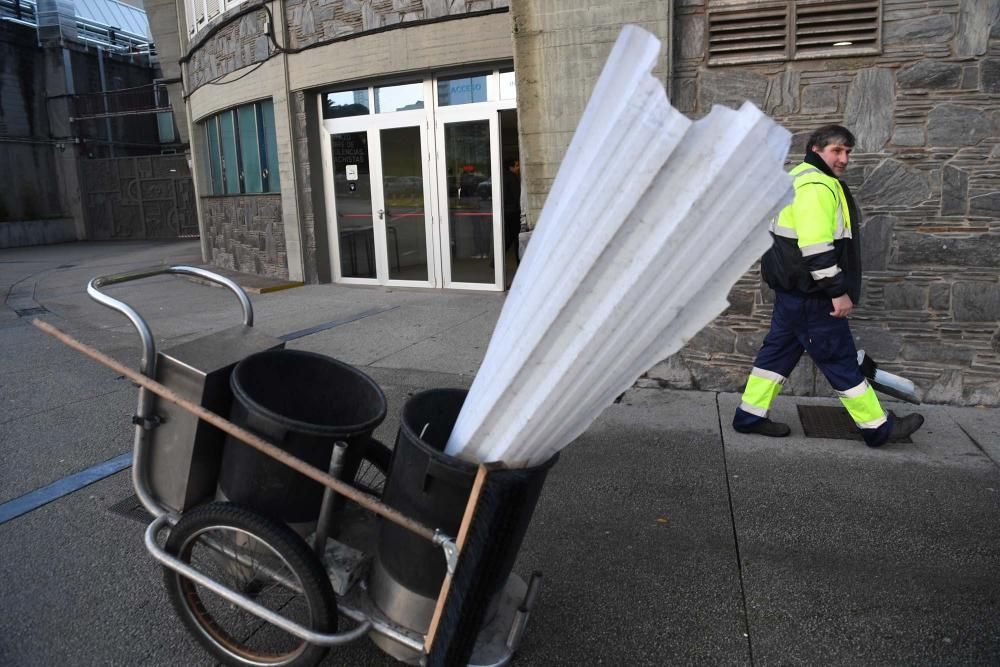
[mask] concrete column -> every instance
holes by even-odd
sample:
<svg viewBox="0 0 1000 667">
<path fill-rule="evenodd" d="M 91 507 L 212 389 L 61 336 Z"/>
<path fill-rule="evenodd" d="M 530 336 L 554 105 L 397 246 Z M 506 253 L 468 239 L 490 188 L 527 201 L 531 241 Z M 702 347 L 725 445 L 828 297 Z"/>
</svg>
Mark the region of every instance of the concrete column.
<svg viewBox="0 0 1000 667">
<path fill-rule="evenodd" d="M 664 43 L 660 63 L 653 73 L 667 84 L 671 69 L 671 34 L 673 19 L 673 1 L 666 0 L 510 0 L 515 68 L 517 78 L 519 127 L 523 172 L 522 185 L 527 191 L 529 221 L 536 220 L 594 85 L 615 40 L 624 24 L 636 24 L 658 36 Z"/>
<path fill-rule="evenodd" d="M 298 173 L 299 168 L 295 153 L 295 139 L 292 127 L 295 121 L 289 82 L 288 54 L 282 53 L 276 57 L 280 60 L 281 79 L 280 87 L 274 87 L 273 98 L 276 139 L 280 165 L 288 167 L 280 170 L 280 177 L 283 227 L 284 231 L 289 280 L 298 281 L 305 281 L 305 248 L 302 223 L 299 211 Z M 272 14 L 274 23 L 271 27 L 272 33 L 283 35 L 282 44 L 289 44 L 289 39 L 287 26 L 282 3 L 273 3 Z"/>
</svg>

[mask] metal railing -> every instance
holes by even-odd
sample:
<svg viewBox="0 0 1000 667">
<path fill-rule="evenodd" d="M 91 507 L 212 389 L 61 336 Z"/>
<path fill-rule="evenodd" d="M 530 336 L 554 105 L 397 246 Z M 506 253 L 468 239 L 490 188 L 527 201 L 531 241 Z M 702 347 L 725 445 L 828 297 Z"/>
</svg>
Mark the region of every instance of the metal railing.
<svg viewBox="0 0 1000 667">
<path fill-rule="evenodd" d="M 118 27 L 98 23 L 77 15 L 75 19 L 78 33 L 78 41 L 103 47 L 116 52 L 145 54 L 155 58 L 155 50 L 147 37 L 122 30 Z M 0 0 L 0 19 L 10 20 L 38 28 L 38 12 L 35 0 Z"/>
<path fill-rule="evenodd" d="M 106 116 L 128 115 L 169 111 L 170 104 L 166 85 L 154 83 L 136 87 L 111 91 L 80 94 L 73 96 L 73 118 L 95 118 Z"/>
</svg>

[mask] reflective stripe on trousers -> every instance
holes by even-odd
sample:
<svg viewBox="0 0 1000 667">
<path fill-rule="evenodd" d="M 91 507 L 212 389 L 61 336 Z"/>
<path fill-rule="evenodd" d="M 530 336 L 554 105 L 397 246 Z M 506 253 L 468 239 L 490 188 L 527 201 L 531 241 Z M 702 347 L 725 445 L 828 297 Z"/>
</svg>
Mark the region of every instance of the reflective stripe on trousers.
<svg viewBox="0 0 1000 667">
<path fill-rule="evenodd" d="M 807 351 L 833 388 L 868 442 L 882 442 L 888 435 L 891 423 L 857 364 L 856 348 L 847 319 L 831 317 L 831 299 L 799 296 L 776 291 L 771 327 L 757 356 L 734 420 L 734 426 L 749 426 L 767 416 L 773 401 L 796 366 L 803 352 Z"/>
</svg>

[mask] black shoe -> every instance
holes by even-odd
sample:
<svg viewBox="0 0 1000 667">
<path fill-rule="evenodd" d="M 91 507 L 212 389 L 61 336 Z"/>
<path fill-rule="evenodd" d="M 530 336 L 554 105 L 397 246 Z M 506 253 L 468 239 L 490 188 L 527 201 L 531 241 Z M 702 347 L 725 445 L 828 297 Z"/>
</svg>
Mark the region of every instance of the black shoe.
<svg viewBox="0 0 1000 667">
<path fill-rule="evenodd" d="M 738 432 L 748 434 L 756 434 L 771 437 L 787 437 L 790 433 L 790 427 L 786 424 L 772 421 L 766 418 L 749 426 L 742 427 L 734 425 L 734 429 Z"/>
<path fill-rule="evenodd" d="M 913 413 L 904 417 L 896 417 L 891 431 L 885 442 L 895 442 L 906 439 L 920 428 L 924 422 L 924 417 L 917 413 Z"/>
</svg>

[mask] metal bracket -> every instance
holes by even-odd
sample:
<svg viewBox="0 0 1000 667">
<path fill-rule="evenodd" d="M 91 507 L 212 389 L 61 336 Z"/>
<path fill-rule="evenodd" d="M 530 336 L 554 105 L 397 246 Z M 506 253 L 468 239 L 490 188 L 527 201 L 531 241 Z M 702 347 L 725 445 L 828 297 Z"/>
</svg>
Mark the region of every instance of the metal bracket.
<svg viewBox="0 0 1000 667">
<path fill-rule="evenodd" d="M 147 418 L 136 415 L 132 415 L 132 423 L 139 426 L 148 431 L 161 425 L 166 421 L 164 418 L 158 415 L 153 415 Z"/>
<path fill-rule="evenodd" d="M 453 575 L 457 566 L 459 552 L 454 540 L 438 529 L 434 532 L 433 543 L 442 547 L 445 555 L 447 566 L 447 570 L 448 574 Z"/>
</svg>

